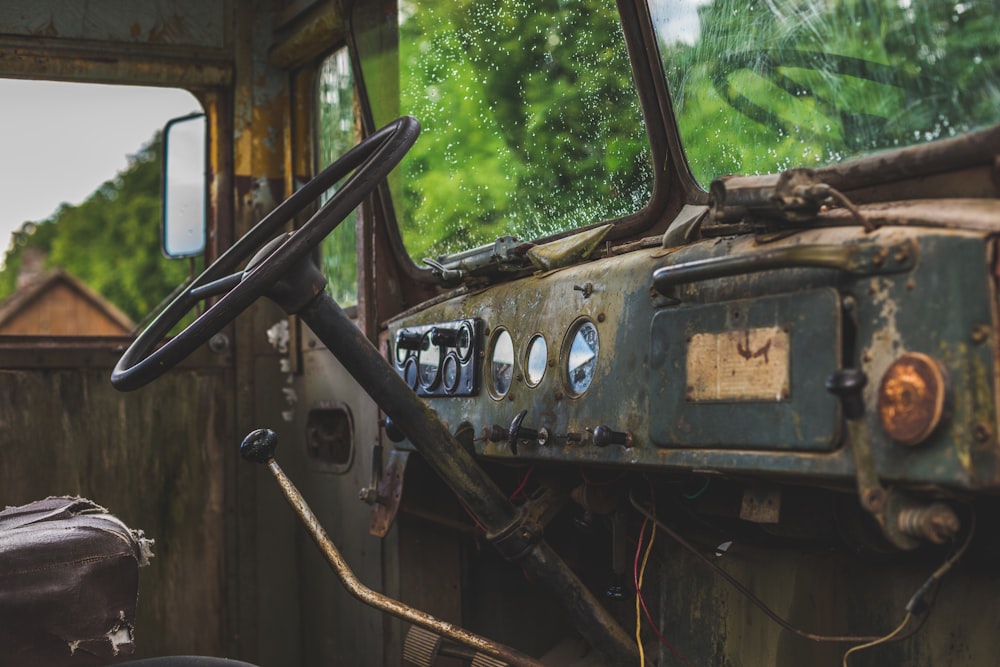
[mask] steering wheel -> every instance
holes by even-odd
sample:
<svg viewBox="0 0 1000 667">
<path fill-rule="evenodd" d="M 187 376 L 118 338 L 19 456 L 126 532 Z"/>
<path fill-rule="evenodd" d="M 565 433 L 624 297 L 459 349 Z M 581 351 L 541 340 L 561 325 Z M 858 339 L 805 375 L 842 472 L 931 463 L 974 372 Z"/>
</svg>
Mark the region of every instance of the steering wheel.
<svg viewBox="0 0 1000 667">
<path fill-rule="evenodd" d="M 243 237 L 209 266 L 168 305 L 131 344 L 119 360 L 111 376 L 111 384 L 120 391 L 135 390 L 158 378 L 211 338 L 258 298 L 269 293 L 290 270 L 301 261 L 368 196 L 399 162 L 416 140 L 420 130 L 418 120 L 405 115 L 366 138 L 289 197 L 259 222 Z M 334 195 L 301 227 L 287 234 L 277 235 L 300 211 L 352 171 L 352 175 Z M 214 296 L 221 297 L 181 332 L 157 347 L 167 334 L 201 301 Z M 317 285 L 316 292 L 321 291 L 325 285 Z M 249 265 L 239 270 L 248 259 Z"/>
</svg>

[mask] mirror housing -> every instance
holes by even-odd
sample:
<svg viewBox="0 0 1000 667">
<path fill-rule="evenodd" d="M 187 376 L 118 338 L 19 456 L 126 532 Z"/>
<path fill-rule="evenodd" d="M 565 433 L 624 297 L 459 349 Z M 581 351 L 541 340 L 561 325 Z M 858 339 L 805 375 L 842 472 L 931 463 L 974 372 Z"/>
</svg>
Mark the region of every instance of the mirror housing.
<svg viewBox="0 0 1000 667">
<path fill-rule="evenodd" d="M 197 113 L 170 120 L 165 126 L 163 143 L 162 220 L 161 235 L 163 252 L 168 258 L 183 258 L 197 256 L 204 252 L 206 239 L 208 190 L 207 169 L 207 123 L 204 113 Z"/>
</svg>

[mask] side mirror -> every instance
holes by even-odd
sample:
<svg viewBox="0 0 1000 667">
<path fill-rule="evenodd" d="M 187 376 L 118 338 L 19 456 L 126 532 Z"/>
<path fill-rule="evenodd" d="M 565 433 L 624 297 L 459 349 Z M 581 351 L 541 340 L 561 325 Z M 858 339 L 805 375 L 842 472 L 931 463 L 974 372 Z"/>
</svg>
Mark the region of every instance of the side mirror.
<svg viewBox="0 0 1000 667">
<path fill-rule="evenodd" d="M 207 198 L 207 174 L 206 169 L 207 135 L 205 114 L 198 113 L 170 120 L 164 128 L 163 171 L 162 248 L 165 255 L 172 258 L 182 258 L 200 255 L 205 250 Z"/>
</svg>

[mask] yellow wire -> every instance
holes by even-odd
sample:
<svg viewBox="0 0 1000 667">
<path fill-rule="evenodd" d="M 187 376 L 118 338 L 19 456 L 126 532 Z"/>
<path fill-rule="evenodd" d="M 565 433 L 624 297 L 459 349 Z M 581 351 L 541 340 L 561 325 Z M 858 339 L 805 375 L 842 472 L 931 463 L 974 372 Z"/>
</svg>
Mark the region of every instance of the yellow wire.
<svg viewBox="0 0 1000 667">
<path fill-rule="evenodd" d="M 842 667 L 848 667 L 848 659 L 851 654 L 888 642 L 901 633 L 912 618 L 912 612 L 907 612 L 899 626 L 889 634 L 873 641 L 853 647 L 844 653 Z"/>
<path fill-rule="evenodd" d="M 636 616 L 635 635 L 640 661 L 640 667 L 645 667 L 645 660 L 644 651 L 641 639 L 641 612 L 640 591 L 641 587 L 637 578 L 636 580 L 635 609 Z M 644 523 L 643 528 L 640 532 L 640 541 L 646 525 Z"/>
<path fill-rule="evenodd" d="M 639 571 L 636 594 L 636 638 L 640 660 L 640 667 L 645 667 L 645 658 L 644 651 L 641 639 L 641 622 L 642 618 L 641 609 L 641 589 L 646 568 L 656 534 L 656 523 L 653 521 L 649 542 L 646 547 Z"/>
</svg>

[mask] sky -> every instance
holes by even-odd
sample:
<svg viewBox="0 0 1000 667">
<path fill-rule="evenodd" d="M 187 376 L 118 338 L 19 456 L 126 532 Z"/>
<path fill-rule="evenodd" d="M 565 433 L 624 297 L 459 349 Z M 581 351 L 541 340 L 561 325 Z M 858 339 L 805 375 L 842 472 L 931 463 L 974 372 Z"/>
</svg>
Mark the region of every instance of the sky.
<svg viewBox="0 0 1000 667">
<path fill-rule="evenodd" d="M 169 119 L 201 110 L 197 100 L 189 92 L 175 89 L 0 79 L 0 237 L 0 266 L 9 244 L 10 234 L 26 221 L 41 221 L 52 215 L 62 203 L 79 204 L 102 184 L 127 167 L 129 155 L 137 153 Z"/>
</svg>

